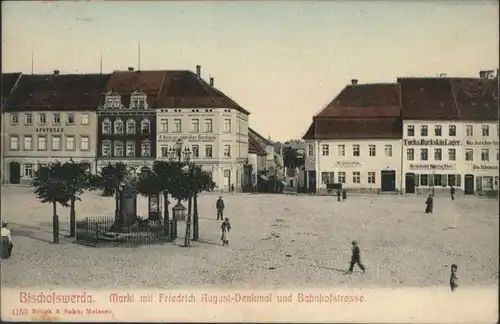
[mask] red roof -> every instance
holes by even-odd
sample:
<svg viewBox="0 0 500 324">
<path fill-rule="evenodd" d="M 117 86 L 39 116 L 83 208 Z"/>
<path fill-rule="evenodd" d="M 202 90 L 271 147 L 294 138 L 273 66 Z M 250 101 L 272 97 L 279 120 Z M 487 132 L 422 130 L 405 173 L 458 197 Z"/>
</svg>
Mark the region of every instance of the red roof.
<svg viewBox="0 0 500 324">
<path fill-rule="evenodd" d="M 402 135 L 402 123 L 399 117 L 393 118 L 315 118 L 303 138 L 304 139 L 400 139 Z"/>
<path fill-rule="evenodd" d="M 459 110 L 460 120 L 469 121 L 498 121 L 499 115 L 498 80 L 474 79 L 450 79 L 451 84 L 456 104 Z"/>
</svg>

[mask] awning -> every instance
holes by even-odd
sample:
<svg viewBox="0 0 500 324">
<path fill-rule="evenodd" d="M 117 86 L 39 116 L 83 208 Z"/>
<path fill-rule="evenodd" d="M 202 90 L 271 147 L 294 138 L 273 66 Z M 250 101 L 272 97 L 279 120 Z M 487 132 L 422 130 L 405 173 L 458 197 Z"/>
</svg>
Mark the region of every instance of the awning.
<svg viewBox="0 0 500 324">
<path fill-rule="evenodd" d="M 266 176 L 261 174 L 259 175 L 263 180 L 267 181 L 270 179 L 266 177 L 268 176 Z"/>
</svg>

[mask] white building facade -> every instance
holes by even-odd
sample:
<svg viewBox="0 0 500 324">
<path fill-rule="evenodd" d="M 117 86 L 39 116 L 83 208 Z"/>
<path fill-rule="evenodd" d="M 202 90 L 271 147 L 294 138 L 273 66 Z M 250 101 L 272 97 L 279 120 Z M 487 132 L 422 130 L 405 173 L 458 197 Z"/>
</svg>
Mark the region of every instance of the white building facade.
<svg viewBox="0 0 500 324">
<path fill-rule="evenodd" d="M 179 138 L 182 142 L 183 149 L 189 149 L 191 161 L 201 166 L 206 171 L 211 173 L 217 190 L 229 191 L 232 185 L 237 190 L 241 188 L 243 179 L 243 170 L 248 158 L 248 114 L 235 109 L 219 108 L 186 108 L 178 109 L 170 108 L 168 109 L 157 109 L 157 130 L 156 143 L 158 160 L 168 159 L 168 150 L 174 148 Z"/>
<path fill-rule="evenodd" d="M 316 183 L 316 192 L 327 192 L 327 183 L 341 183 L 343 188 L 353 191 L 378 192 L 396 192 L 400 191 L 401 167 L 401 139 L 371 140 L 361 139 L 357 140 L 306 140 L 306 148 L 305 167 L 309 184 L 313 181 Z"/>
</svg>

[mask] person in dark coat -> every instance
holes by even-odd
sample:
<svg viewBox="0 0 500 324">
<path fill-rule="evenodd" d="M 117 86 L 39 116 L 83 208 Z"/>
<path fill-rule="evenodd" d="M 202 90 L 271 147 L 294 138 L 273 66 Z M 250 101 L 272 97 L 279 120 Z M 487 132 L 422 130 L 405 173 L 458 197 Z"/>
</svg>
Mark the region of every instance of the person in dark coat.
<svg viewBox="0 0 500 324">
<path fill-rule="evenodd" d="M 450 192 L 451 200 L 453 201 L 455 198 L 455 189 L 454 187 L 450 185 Z"/>
<path fill-rule="evenodd" d="M 433 198 L 431 194 L 429 194 L 429 195 L 425 203 L 426 203 L 427 207 L 426 205 L 425 213 L 432 213 L 433 211 Z"/>
<path fill-rule="evenodd" d="M 352 241 L 352 253 L 349 270 L 348 271 L 349 274 L 352 273 L 355 264 L 356 265 L 357 264 L 364 274 L 365 272 L 365 268 L 363 264 L 361 263 L 360 252 L 359 246 L 357 241 Z"/>
<path fill-rule="evenodd" d="M 342 200 L 346 200 L 347 198 L 347 193 L 346 189 L 343 189 L 342 192 Z"/>
<path fill-rule="evenodd" d="M 458 280 L 456 273 L 458 271 L 458 267 L 456 264 L 452 264 L 451 267 L 450 282 L 450 286 L 451 292 L 454 292 L 458 286 L 457 282 Z"/>
<path fill-rule="evenodd" d="M 217 215 L 217 220 L 223 220 L 223 212 L 225 208 L 224 201 L 222 200 L 222 196 L 219 196 L 219 198 L 216 203 Z"/>
<path fill-rule="evenodd" d="M 341 192 L 339 189 L 337 192 L 337 201 L 341 201 Z"/>
</svg>

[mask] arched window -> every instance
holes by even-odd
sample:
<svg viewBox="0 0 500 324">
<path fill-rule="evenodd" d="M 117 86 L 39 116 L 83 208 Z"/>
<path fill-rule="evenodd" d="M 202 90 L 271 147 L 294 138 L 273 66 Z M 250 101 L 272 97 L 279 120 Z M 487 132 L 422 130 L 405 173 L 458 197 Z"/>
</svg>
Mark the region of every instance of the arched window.
<svg viewBox="0 0 500 324">
<path fill-rule="evenodd" d="M 151 155 L 151 142 L 147 140 L 143 141 L 142 140 L 141 147 L 141 156 L 144 157 L 150 157 Z"/>
<path fill-rule="evenodd" d="M 102 133 L 105 134 L 111 134 L 111 124 L 110 120 L 106 118 L 106 119 L 103 120 L 102 125 Z"/>
<path fill-rule="evenodd" d="M 123 142 L 121 141 L 114 141 L 114 156 L 117 157 L 122 157 L 124 155 L 124 151 Z"/>
<path fill-rule="evenodd" d="M 135 120 L 131 119 L 129 119 L 126 124 L 127 126 L 127 134 L 135 134 L 136 130 L 135 128 L 136 126 Z"/>
<path fill-rule="evenodd" d="M 114 122 L 114 133 L 117 134 L 123 134 L 123 120 L 122 122 L 121 118 L 117 118 Z"/>
<path fill-rule="evenodd" d="M 144 119 L 141 123 L 141 133 L 144 134 L 149 134 L 150 132 L 150 121 L 148 119 Z"/>
</svg>

